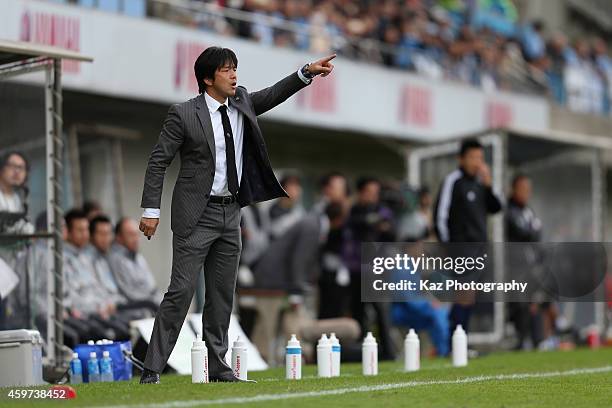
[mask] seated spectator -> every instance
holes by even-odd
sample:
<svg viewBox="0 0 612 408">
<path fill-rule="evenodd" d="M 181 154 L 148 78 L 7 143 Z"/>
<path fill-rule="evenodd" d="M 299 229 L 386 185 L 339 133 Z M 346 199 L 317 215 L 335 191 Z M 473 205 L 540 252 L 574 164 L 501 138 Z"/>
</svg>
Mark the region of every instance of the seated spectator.
<svg viewBox="0 0 612 408">
<path fill-rule="evenodd" d="M 545 43 L 543 35 L 544 29 L 544 25 L 542 21 L 534 21 L 534 22 L 525 26 L 522 33 L 522 44 L 524 53 L 528 61 L 532 61 L 540 58 L 544 56 L 546 50 L 545 47 Z"/>
<path fill-rule="evenodd" d="M 300 180 L 297 175 L 290 174 L 283 177 L 280 183 L 283 188 L 287 191 L 289 197 L 280 197 L 270 208 L 269 212 L 270 226 L 269 224 L 270 232 L 269 233 L 272 240 L 276 239 L 281 236 L 287 231 L 303 217 L 305 212 L 301 204 L 302 189 Z"/>
<path fill-rule="evenodd" d="M 596 68 L 591 57 L 591 50 L 589 44 L 583 40 L 578 40 L 575 45 L 576 53 L 576 57 L 575 62 L 568 64 L 565 70 L 564 77 L 567 94 L 567 101 L 569 108 L 577 112 L 590 113 L 602 113 L 604 110 L 604 99 L 605 85 Z"/>
<path fill-rule="evenodd" d="M 611 102 L 612 98 L 612 58 L 608 53 L 607 45 L 603 39 L 598 37 L 594 39 L 593 49 L 595 64 L 606 85 L 605 89 L 606 93 L 604 112 L 606 113 L 610 113 Z"/>
<path fill-rule="evenodd" d="M 91 244 L 89 247 L 89 252 L 94 270 L 97 278 L 100 283 L 100 289 L 104 292 L 103 296 L 117 305 L 118 314 L 123 320 L 128 321 L 151 316 L 147 309 L 153 312 L 157 311 L 157 305 L 149 300 L 139 301 L 134 301 L 129 299 L 119 290 L 111 263 L 111 248 L 113 241 L 113 231 L 112 224 L 109 218 L 103 215 L 98 215 L 91 220 L 90 225 L 90 230 Z"/>
<path fill-rule="evenodd" d="M 97 215 L 90 220 L 89 228 L 91 244 L 87 248 L 97 280 L 100 282 L 100 293 L 103 298 L 107 299 L 116 304 L 118 304 L 124 301 L 124 297 L 120 294 L 112 272 L 109 260 L 110 250 L 113 238 L 112 233 L 112 225 L 110 219 L 104 215 Z"/>
<path fill-rule="evenodd" d="M 156 309 L 161 301 L 161 294 L 156 285 L 154 277 L 146 260 L 143 255 L 139 253 L 140 232 L 138 226 L 134 220 L 127 218 L 123 218 L 116 224 L 115 231 L 115 242 L 112 247 L 110 260 L 112 269 L 116 282 L 121 294 L 130 302 L 147 302 L 154 304 Z"/>
<path fill-rule="evenodd" d="M 129 337 L 127 324 L 116 317 L 116 303 L 104 297 L 104 292 L 93 268 L 91 259 L 86 248 L 89 242 L 89 223 L 84 212 L 74 208 L 65 215 L 67 231 L 67 240 L 64 244 L 64 305 L 67 310 L 65 318 L 65 324 L 73 328 L 79 333 L 80 341 L 91 339 L 125 339 Z"/>
</svg>

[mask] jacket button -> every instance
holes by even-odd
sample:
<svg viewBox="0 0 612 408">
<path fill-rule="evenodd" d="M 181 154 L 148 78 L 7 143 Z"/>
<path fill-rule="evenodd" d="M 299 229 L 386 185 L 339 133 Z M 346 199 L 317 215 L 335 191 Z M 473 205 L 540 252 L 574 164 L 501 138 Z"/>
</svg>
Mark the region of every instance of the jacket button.
<svg viewBox="0 0 612 408">
<path fill-rule="evenodd" d="M 212 175 L 214 178 L 214 173 L 215 175 L 214 171 L 211 171 L 210 175 L 211 173 L 211 177 Z"/>
<path fill-rule="evenodd" d="M 205 198 L 208 199 L 209 198 L 209 194 L 205 194 Z"/>
</svg>

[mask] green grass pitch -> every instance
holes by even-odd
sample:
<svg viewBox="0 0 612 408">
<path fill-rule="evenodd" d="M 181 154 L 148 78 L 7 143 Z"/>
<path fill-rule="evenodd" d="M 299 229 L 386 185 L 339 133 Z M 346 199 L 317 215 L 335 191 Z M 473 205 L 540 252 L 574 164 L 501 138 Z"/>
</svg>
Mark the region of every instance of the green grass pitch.
<svg viewBox="0 0 612 408">
<path fill-rule="evenodd" d="M 143 406 L 163 408 L 210 406 L 305 407 L 540 407 L 612 407 L 612 349 L 589 350 L 581 349 L 576 351 L 505 353 L 496 353 L 471 360 L 467 368 L 455 368 L 445 359 L 423 360 L 421 370 L 415 373 L 404 373 L 400 362 L 387 362 L 379 364 L 379 376 L 362 377 L 360 364 L 342 364 L 342 377 L 329 379 L 316 378 L 316 366 L 304 366 L 302 381 L 284 381 L 284 367 L 249 374 L 259 383 L 233 383 L 191 384 L 191 376 L 164 375 L 160 385 L 138 385 L 136 377 L 132 382 L 104 383 L 76 385 L 77 398 L 73 400 L 28 400 L 16 401 L 7 399 L 8 388 L 1 389 L 0 406 L 75 406 L 92 407 L 96 406 L 119 407 Z"/>
</svg>

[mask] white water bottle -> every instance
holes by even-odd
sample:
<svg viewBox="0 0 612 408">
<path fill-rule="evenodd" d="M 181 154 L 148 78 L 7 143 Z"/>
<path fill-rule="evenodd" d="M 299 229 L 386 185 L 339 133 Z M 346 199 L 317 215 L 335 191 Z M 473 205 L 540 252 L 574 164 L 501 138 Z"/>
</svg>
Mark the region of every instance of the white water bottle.
<svg viewBox="0 0 612 408">
<path fill-rule="evenodd" d="M 287 344 L 286 349 L 286 379 L 293 380 L 300 380 L 301 378 L 302 350 L 299 342 L 297 339 L 295 334 L 292 334 L 290 339 Z"/>
<path fill-rule="evenodd" d="M 236 340 L 233 344 L 232 351 L 232 369 L 234 376 L 240 379 L 245 380 L 247 379 L 248 372 L 247 365 L 248 364 L 247 349 L 245 343 L 241 341 L 239 335 Z"/>
<path fill-rule="evenodd" d="M 407 334 L 404 342 L 405 356 L 405 371 L 409 372 L 414 371 L 418 371 L 420 367 L 420 342 L 418 336 L 414 330 L 415 329 L 410 329 L 408 334 Z"/>
<path fill-rule="evenodd" d="M 378 349 L 376 340 L 373 336 L 371 332 L 367 332 L 367 334 L 363 342 L 362 347 L 362 359 L 363 375 L 378 375 Z"/>
<path fill-rule="evenodd" d="M 202 339 L 202 335 L 198 332 L 197 338 L 194 340 L 191 351 L 192 377 L 192 383 L 209 383 L 208 357 L 208 351 L 205 343 Z"/>
<path fill-rule="evenodd" d="M 340 376 L 341 346 L 339 340 L 333 331 L 330 336 L 331 350 L 331 376 L 334 377 Z"/>
<path fill-rule="evenodd" d="M 317 355 L 318 377 L 331 377 L 331 344 L 325 333 L 321 337 L 318 341 L 317 350 Z"/>
<path fill-rule="evenodd" d="M 454 367 L 460 367 L 467 366 L 468 362 L 467 343 L 467 336 L 464 330 L 461 325 L 457 325 L 452 337 L 452 362 Z"/>
</svg>

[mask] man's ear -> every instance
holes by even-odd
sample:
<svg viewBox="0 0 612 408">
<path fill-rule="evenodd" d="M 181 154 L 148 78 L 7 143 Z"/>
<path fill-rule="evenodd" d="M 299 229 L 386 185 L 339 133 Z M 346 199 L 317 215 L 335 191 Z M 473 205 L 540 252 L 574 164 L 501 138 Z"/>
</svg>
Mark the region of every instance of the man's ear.
<svg viewBox="0 0 612 408">
<path fill-rule="evenodd" d="M 204 77 L 203 81 L 206 86 L 212 86 L 214 82 L 214 80 L 213 79 L 205 78 Z"/>
</svg>

